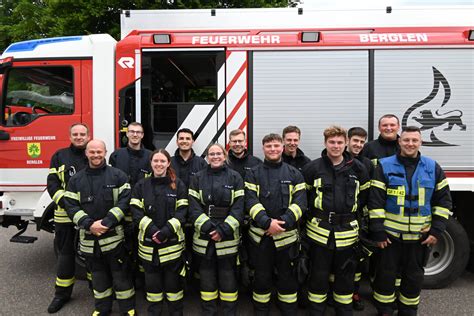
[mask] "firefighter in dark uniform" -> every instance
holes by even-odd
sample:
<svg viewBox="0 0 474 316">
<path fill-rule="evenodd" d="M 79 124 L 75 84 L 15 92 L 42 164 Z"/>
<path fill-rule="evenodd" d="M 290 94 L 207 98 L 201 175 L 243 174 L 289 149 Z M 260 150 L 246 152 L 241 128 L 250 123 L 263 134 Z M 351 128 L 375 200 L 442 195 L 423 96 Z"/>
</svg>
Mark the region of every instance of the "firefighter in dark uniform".
<svg viewBox="0 0 474 316">
<path fill-rule="evenodd" d="M 305 241 L 309 244 L 309 248 L 311 267 L 308 289 L 309 311 L 311 315 L 324 315 L 329 285 L 329 276 L 332 271 L 335 275 L 333 293 L 334 302 L 337 315 L 352 315 L 352 301 L 355 271 L 358 259 L 354 250 L 358 242 L 359 225 L 357 212 L 361 212 L 366 202 L 370 183 L 368 173 L 363 165 L 344 150 L 348 139 L 344 128 L 332 126 L 324 130 L 325 148 L 322 153 L 322 157 L 313 161 L 305 166 L 303 173 L 309 193 L 309 207 L 306 225 Z"/>
<path fill-rule="evenodd" d="M 251 218 L 251 222 L 249 234 L 251 242 L 249 247 L 250 261 L 255 270 L 253 293 L 254 310 L 256 315 L 269 315 L 271 307 L 270 303 L 274 275 L 276 271 L 276 286 L 278 294 L 278 306 L 282 315 L 297 315 L 297 294 L 298 286 L 296 275 L 295 263 L 299 252 L 297 222 L 306 211 L 307 203 L 304 179 L 298 170 L 282 161 L 283 141 L 279 134 L 269 134 L 264 137 L 262 141 L 265 159 L 263 164 L 253 168 L 246 173 L 245 185 L 246 191 L 246 208 Z"/>
<path fill-rule="evenodd" d="M 239 129 L 237 129 L 230 132 L 229 137 L 228 165 L 232 169 L 236 171 L 240 174 L 243 179 L 245 178 L 245 172 L 253 167 L 258 165 L 262 163 L 260 159 L 248 153 L 247 148 L 246 136 L 245 132 Z"/>
<path fill-rule="evenodd" d="M 132 188 L 139 180 L 144 178 L 151 173 L 150 164 L 150 159 L 151 151 L 145 148 L 142 143 L 142 140 L 144 136 L 144 130 L 142 124 L 137 122 L 133 122 L 128 125 L 127 133 L 128 142 L 127 147 L 118 149 L 111 154 L 109 161 L 110 165 L 123 171 L 129 176 L 129 182 Z"/>
<path fill-rule="evenodd" d="M 176 171 L 177 177 L 181 179 L 188 188 L 189 186 L 191 177 L 201 170 L 206 168 L 207 164 L 205 160 L 201 156 L 196 156 L 192 148 L 194 141 L 194 133 L 190 130 L 186 128 L 182 128 L 177 133 L 177 142 L 178 148 L 175 153 L 171 161 L 173 169 Z"/>
<path fill-rule="evenodd" d="M 366 143 L 360 155 L 364 156 L 368 158 L 372 161 L 374 165 L 377 165 L 377 160 L 381 158 L 387 157 L 395 154 L 398 150 L 398 134 L 400 127 L 399 118 L 393 114 L 384 114 L 379 120 L 378 124 L 378 128 L 380 133 L 377 139 Z"/>
<path fill-rule="evenodd" d="M 207 168 L 197 173 L 193 178 L 189 187 L 190 219 L 194 226 L 193 249 L 195 254 L 199 256 L 199 262 L 200 286 L 202 315 L 217 315 L 217 301 L 220 297 L 224 315 L 236 315 L 237 311 L 238 286 L 236 276 L 236 271 L 238 248 L 240 241 L 240 228 L 244 215 L 244 194 L 243 181 L 240 175 L 225 164 L 226 155 L 225 148 L 218 144 L 213 144 L 208 148 L 207 153 L 209 164 Z"/>
<path fill-rule="evenodd" d="M 171 157 L 165 149 L 154 150 L 151 156 L 151 167 L 153 171 L 153 176 L 139 181 L 134 188 L 130 204 L 135 226 L 139 228 L 138 242 L 139 246 L 138 253 L 145 269 L 146 293 L 147 300 L 150 304 L 148 310 L 148 315 L 161 315 L 164 299 L 168 300 L 168 310 L 170 315 L 183 315 L 183 277 L 185 273 L 184 262 L 182 256 L 184 248 L 184 234 L 182 228 L 185 222 L 188 208 L 188 195 L 187 190 L 183 182 L 177 178 L 175 173 L 171 166 Z"/>
<path fill-rule="evenodd" d="M 442 168 L 433 160 L 420 154 L 419 149 L 422 143 L 420 128 L 411 126 L 403 129 L 399 139 L 400 152 L 392 156 L 380 159 L 371 184 L 371 191 L 369 203 L 370 229 L 381 250 L 374 283 L 374 297 L 377 309 L 380 315 L 393 315 L 393 304 L 396 300 L 394 281 L 400 268 L 402 278 L 399 290 L 398 301 L 398 315 L 416 315 L 419 302 L 424 273 L 423 265 L 429 253 L 427 247 L 435 244 L 446 228 L 446 223 L 449 219 L 452 203 L 448 183 Z"/>
<path fill-rule="evenodd" d="M 71 143 L 69 147 L 58 150 L 51 159 L 51 163 L 49 173 L 47 179 L 47 186 L 48 192 L 56 204 L 56 208 L 54 212 L 55 232 L 54 244 L 58 254 L 57 259 L 57 271 L 56 278 L 55 295 L 48 308 L 48 313 L 55 313 L 59 311 L 70 298 L 75 280 L 75 247 L 74 243 L 76 231 L 73 223 L 66 213 L 64 202 L 64 195 L 68 181 L 75 173 L 83 169 L 87 166 L 87 158 L 85 154 L 85 150 L 89 137 L 89 131 L 87 126 L 80 123 L 72 125 L 69 130 Z"/>
<path fill-rule="evenodd" d="M 288 164 L 296 168 L 301 172 L 304 166 L 312 160 L 307 157 L 299 147 L 300 137 L 301 139 L 301 130 L 296 126 L 291 126 L 291 125 L 284 128 L 282 134 L 283 139 L 284 143 L 284 150 L 282 156 L 283 161 Z"/>
<path fill-rule="evenodd" d="M 359 160 L 365 167 L 368 173 L 371 179 L 374 171 L 374 166 L 370 159 L 359 154 L 363 148 L 367 138 L 367 131 L 361 127 L 353 127 L 348 130 L 348 138 L 347 151 L 352 154 L 353 158 Z M 364 310 L 364 304 L 359 294 L 360 283 L 361 277 L 362 279 L 363 262 L 359 262 L 357 266 L 355 275 L 354 282 L 353 305 L 354 309 L 359 311 Z M 366 206 L 363 208 L 363 212 L 359 228 L 362 229 L 366 236 L 368 235 L 368 210 Z"/>
<path fill-rule="evenodd" d="M 86 146 L 86 153 L 89 163 L 87 167 L 79 172 L 69 181 L 65 195 L 65 204 L 68 215 L 80 229 L 79 246 L 81 252 L 86 259 L 86 263 L 92 274 L 92 284 L 95 301 L 95 310 L 92 315 L 107 315 L 111 312 L 114 292 L 119 304 L 120 312 L 125 315 L 135 315 L 135 292 L 129 271 L 129 257 L 123 245 L 124 235 L 123 220 L 128 211 L 130 198 L 130 187 L 127 175 L 120 170 L 107 165 L 105 159 L 106 152 L 105 143 L 99 140 L 91 140 Z"/>
<path fill-rule="evenodd" d="M 123 171 L 128 175 L 130 184 L 132 189 L 139 180 L 149 176 L 151 173 L 150 161 L 151 151 L 145 148 L 142 143 L 144 136 L 144 130 L 142 124 L 137 122 L 131 122 L 128 126 L 126 135 L 128 139 L 127 147 L 118 149 L 111 154 L 109 161 L 110 165 Z M 131 217 L 127 216 L 125 219 L 125 231 L 126 247 L 129 251 L 132 259 L 132 265 L 133 279 L 136 283 L 137 289 L 143 282 L 143 267 L 138 262 L 138 245 L 137 241 L 138 233 L 138 229 L 133 225 Z"/>
</svg>

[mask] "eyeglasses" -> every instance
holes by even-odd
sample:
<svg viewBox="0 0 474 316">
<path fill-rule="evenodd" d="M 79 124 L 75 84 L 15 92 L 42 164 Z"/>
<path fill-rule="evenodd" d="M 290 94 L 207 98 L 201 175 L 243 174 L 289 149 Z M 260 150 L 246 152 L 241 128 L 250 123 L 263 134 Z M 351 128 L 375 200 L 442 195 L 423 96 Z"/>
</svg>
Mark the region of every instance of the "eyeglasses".
<svg viewBox="0 0 474 316">
<path fill-rule="evenodd" d="M 246 142 L 244 141 L 246 140 L 232 140 L 229 142 L 237 144 L 242 143 Z"/>
<path fill-rule="evenodd" d="M 135 134 L 139 135 L 144 133 L 142 131 L 128 130 L 128 133 L 133 134 L 131 135 Z"/>
<path fill-rule="evenodd" d="M 208 156 L 212 157 L 216 156 L 220 156 L 224 154 L 221 152 L 211 152 L 213 153 L 208 153 Z"/>
</svg>

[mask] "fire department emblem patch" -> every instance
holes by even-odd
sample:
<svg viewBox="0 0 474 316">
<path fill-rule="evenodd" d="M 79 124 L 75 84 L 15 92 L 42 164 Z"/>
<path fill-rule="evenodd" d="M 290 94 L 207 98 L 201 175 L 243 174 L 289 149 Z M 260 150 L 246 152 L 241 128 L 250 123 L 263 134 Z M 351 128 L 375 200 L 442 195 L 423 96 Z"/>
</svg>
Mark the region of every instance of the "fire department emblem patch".
<svg viewBox="0 0 474 316">
<path fill-rule="evenodd" d="M 34 158 L 38 158 L 41 154 L 41 144 L 39 143 L 27 143 L 27 152 L 29 157 Z"/>
</svg>

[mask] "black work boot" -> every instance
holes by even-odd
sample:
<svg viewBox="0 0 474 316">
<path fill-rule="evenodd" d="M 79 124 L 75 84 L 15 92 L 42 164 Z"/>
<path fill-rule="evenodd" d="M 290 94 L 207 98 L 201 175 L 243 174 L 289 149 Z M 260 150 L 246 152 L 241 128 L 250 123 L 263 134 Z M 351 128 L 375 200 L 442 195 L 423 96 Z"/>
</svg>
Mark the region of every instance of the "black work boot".
<svg viewBox="0 0 474 316">
<path fill-rule="evenodd" d="M 47 310 L 50 314 L 58 312 L 69 300 L 69 298 L 66 299 L 62 298 L 54 297 Z"/>
</svg>

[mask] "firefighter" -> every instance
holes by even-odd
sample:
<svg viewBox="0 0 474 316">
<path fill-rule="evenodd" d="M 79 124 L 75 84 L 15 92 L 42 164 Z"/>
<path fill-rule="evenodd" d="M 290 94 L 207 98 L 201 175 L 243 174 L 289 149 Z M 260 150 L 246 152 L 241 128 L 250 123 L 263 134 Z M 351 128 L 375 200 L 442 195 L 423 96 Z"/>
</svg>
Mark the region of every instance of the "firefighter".
<svg viewBox="0 0 474 316">
<path fill-rule="evenodd" d="M 123 171 L 129 176 L 129 182 L 132 188 L 138 181 L 151 173 L 150 164 L 150 159 L 151 151 L 145 148 L 142 143 L 142 140 L 144 136 L 144 130 L 142 124 L 138 122 L 133 122 L 128 125 L 127 134 L 128 141 L 127 147 L 115 150 L 111 155 L 109 161 L 110 165 Z"/>
<path fill-rule="evenodd" d="M 260 159 L 248 153 L 247 147 L 246 136 L 245 132 L 239 129 L 231 131 L 229 135 L 229 145 L 230 147 L 228 153 L 228 163 L 229 167 L 236 171 L 240 174 L 243 179 L 245 178 L 245 172 L 251 168 L 262 163 Z"/>
<path fill-rule="evenodd" d="M 361 212 L 362 207 L 366 202 L 370 183 L 368 173 L 362 163 L 352 157 L 345 149 L 347 142 L 346 130 L 337 126 L 332 126 L 324 130 L 324 140 L 325 148 L 322 153 L 322 157 L 311 162 L 304 167 L 303 173 L 309 193 L 309 207 L 306 225 L 305 241 L 309 244 L 309 249 L 311 266 L 308 289 L 309 311 L 310 315 L 324 315 L 329 286 L 329 275 L 333 270 L 334 274 L 333 300 L 337 315 L 352 315 L 352 301 L 355 271 L 358 260 L 355 251 L 358 241 L 358 232 L 359 228 L 357 212 Z"/>
<path fill-rule="evenodd" d="M 380 133 L 377 139 L 366 143 L 361 153 L 360 154 L 368 158 L 372 161 L 374 165 L 377 165 L 377 159 L 378 159 L 390 156 L 394 154 L 398 151 L 398 133 L 400 128 L 400 124 L 399 120 L 397 116 L 393 114 L 386 114 L 379 118 L 378 124 L 378 128 Z"/>
<path fill-rule="evenodd" d="M 452 204 L 448 183 L 443 171 L 436 161 L 420 154 L 419 149 L 422 143 L 421 132 L 418 127 L 411 126 L 404 128 L 399 139 L 400 153 L 379 160 L 371 185 L 371 193 L 368 206 L 370 219 L 369 227 L 381 250 L 374 283 L 374 297 L 377 309 L 380 315 L 393 315 L 393 304 L 396 299 L 394 282 L 400 268 L 402 278 L 399 290 L 398 301 L 398 315 L 416 315 L 424 274 L 423 264 L 429 254 L 427 247 L 434 245 L 444 232 L 449 217 Z"/>
<path fill-rule="evenodd" d="M 57 206 L 54 212 L 55 232 L 54 244 L 57 251 L 57 258 L 55 295 L 52 301 L 48 307 L 48 313 L 55 313 L 59 311 L 70 298 L 75 280 L 75 247 L 74 243 L 76 231 L 73 223 L 69 218 L 65 210 L 64 199 L 64 195 L 68 181 L 74 174 L 87 166 L 87 158 L 85 154 L 85 149 L 86 145 L 89 140 L 89 129 L 85 124 L 79 123 L 75 123 L 69 129 L 70 139 L 71 143 L 69 147 L 58 150 L 51 159 L 51 163 L 49 173 L 47 179 L 47 186 L 48 192 Z"/>
<path fill-rule="evenodd" d="M 269 134 L 262 139 L 264 158 L 263 164 L 255 167 L 246 173 L 245 186 L 246 190 L 245 199 L 245 204 L 251 218 L 251 222 L 249 234 L 251 242 L 249 246 L 250 260 L 255 270 L 255 275 L 252 298 L 256 315 L 269 315 L 274 272 L 276 271 L 277 304 L 282 315 L 297 315 L 297 294 L 298 286 L 295 265 L 299 251 L 297 223 L 306 210 L 307 205 L 304 179 L 298 170 L 282 161 L 283 143 L 282 137 L 277 134 Z"/>
<path fill-rule="evenodd" d="M 88 159 L 88 166 L 79 172 L 69 181 L 65 195 L 65 204 L 68 215 L 79 228 L 79 249 L 86 259 L 86 263 L 92 274 L 92 284 L 95 301 L 95 310 L 92 315 L 107 315 L 111 312 L 114 292 L 119 304 L 120 312 L 125 315 L 135 315 L 135 293 L 131 277 L 129 273 L 129 259 L 128 254 L 123 245 L 124 237 L 123 219 L 127 213 L 130 199 L 130 188 L 127 175 L 120 170 L 107 165 L 105 160 L 106 150 L 105 142 L 98 140 L 91 140 L 86 146 L 86 155 Z"/>
<path fill-rule="evenodd" d="M 195 229 L 193 241 L 193 251 L 200 257 L 199 264 L 200 287 L 202 315 L 217 315 L 217 301 L 220 297 L 224 315 L 236 315 L 237 311 L 238 286 L 236 276 L 236 269 L 238 249 L 240 241 L 240 228 L 244 214 L 244 196 L 243 181 L 240 175 L 225 164 L 226 154 L 225 148 L 219 144 L 212 144 L 207 151 L 207 157 L 209 164 L 206 169 L 198 172 L 192 180 L 189 188 L 190 210 L 190 217 Z"/>
<path fill-rule="evenodd" d="M 142 143 L 144 136 L 144 130 L 142 124 L 138 122 L 133 122 L 128 125 L 126 134 L 128 139 L 127 147 L 115 150 L 111 155 L 109 161 L 110 165 L 121 170 L 127 174 L 132 189 L 139 180 L 149 176 L 151 172 L 150 159 L 151 151 L 145 148 Z M 138 262 L 138 243 L 137 245 L 138 230 L 136 226 L 134 228 L 131 217 L 126 217 L 124 226 L 125 230 L 126 247 L 129 251 L 132 258 L 132 265 L 133 279 L 137 287 L 141 287 L 143 283 L 143 269 Z"/>
<path fill-rule="evenodd" d="M 149 303 L 148 315 L 161 315 L 164 299 L 168 300 L 168 310 L 170 315 L 183 315 L 183 278 L 185 271 L 182 255 L 184 248 L 184 234 L 182 228 L 185 222 L 188 208 L 188 194 L 184 183 L 176 177 L 175 171 L 171 168 L 171 157 L 165 149 L 154 150 L 151 156 L 151 167 L 154 174 L 150 177 L 139 181 L 134 188 L 130 205 L 135 225 L 139 230 L 138 240 L 139 248 L 139 257 L 143 264 L 145 272 L 146 290 L 146 298 Z"/>
<path fill-rule="evenodd" d="M 194 134 L 190 129 L 184 128 L 177 131 L 177 144 L 178 148 L 172 158 L 171 163 L 173 168 L 176 172 L 177 176 L 182 180 L 187 187 L 189 187 L 191 177 L 201 170 L 206 168 L 207 164 L 205 160 L 200 156 L 196 156 L 192 147 L 194 143 Z"/>
<path fill-rule="evenodd" d="M 301 172 L 304 166 L 312 160 L 304 155 L 303 151 L 299 148 L 299 144 L 301 136 L 301 130 L 296 126 L 291 126 L 291 125 L 284 128 L 282 134 L 283 139 L 284 143 L 284 150 L 282 156 L 283 161 L 298 169 Z"/>
<path fill-rule="evenodd" d="M 348 130 L 348 137 L 347 150 L 353 157 L 361 162 L 365 167 L 368 172 L 370 179 L 373 174 L 374 166 L 372 162 L 366 157 L 360 155 L 360 153 L 363 148 L 367 138 L 367 131 L 361 127 L 353 127 Z M 359 262 L 357 266 L 354 281 L 353 306 L 354 310 L 360 311 L 364 310 L 365 306 L 359 294 L 360 282 L 362 276 L 363 264 L 362 262 Z M 367 225 L 368 221 L 368 214 L 367 207 L 363 207 L 362 222 L 360 229 L 363 229 L 366 234 L 368 233 L 368 229 Z"/>
</svg>

